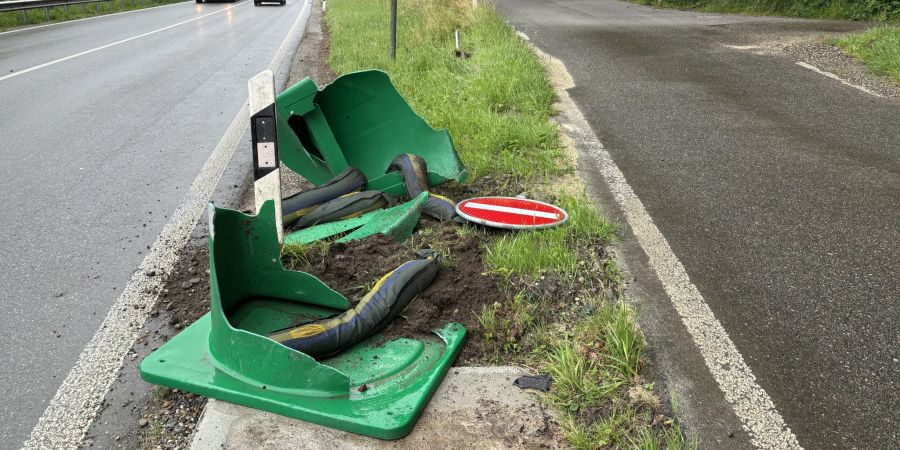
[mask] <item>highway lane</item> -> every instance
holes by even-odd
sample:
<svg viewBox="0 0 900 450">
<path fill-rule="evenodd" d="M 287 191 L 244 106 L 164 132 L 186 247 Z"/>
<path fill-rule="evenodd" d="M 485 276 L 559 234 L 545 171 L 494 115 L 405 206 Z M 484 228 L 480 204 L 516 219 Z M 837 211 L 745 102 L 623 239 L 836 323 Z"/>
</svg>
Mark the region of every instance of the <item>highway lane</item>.
<svg viewBox="0 0 900 450">
<path fill-rule="evenodd" d="M 861 24 L 747 17 L 653 9 L 624 2 L 572 0 L 502 0 L 502 13 L 537 46 L 565 63 L 575 82 L 571 95 L 685 267 L 686 271 L 799 441 L 806 448 L 898 448 L 900 415 L 900 276 L 900 104 L 896 99 L 878 98 L 797 65 L 796 58 L 740 50 L 741 46 L 789 42 L 789 37 L 861 28 Z M 693 423 L 709 448 L 738 448 L 741 444 L 715 444 L 732 438 L 703 434 L 706 423 Z"/>
<path fill-rule="evenodd" d="M 246 80 L 268 66 L 303 8 L 303 1 L 290 1 L 286 7 L 254 7 L 251 2 L 204 4 L 187 3 L 0 35 L 0 197 L 6 213 L 0 221 L 0 259 L 4 267 L 0 281 L 4 326 L 0 328 L 0 347 L 4 360 L 0 367 L 0 448 L 15 448 L 27 438 L 37 420 L 165 224 L 247 98 Z M 8 75 L 74 55 L 81 55 L 14 76 Z"/>
</svg>

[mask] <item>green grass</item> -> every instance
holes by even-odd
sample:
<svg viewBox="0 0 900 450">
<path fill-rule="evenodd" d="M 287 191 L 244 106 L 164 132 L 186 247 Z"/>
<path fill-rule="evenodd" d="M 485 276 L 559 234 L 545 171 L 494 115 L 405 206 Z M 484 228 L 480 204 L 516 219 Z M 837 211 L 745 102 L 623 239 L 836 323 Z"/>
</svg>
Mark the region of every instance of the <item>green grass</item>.
<svg viewBox="0 0 900 450">
<path fill-rule="evenodd" d="M 501 306 L 500 302 L 489 305 L 484 305 L 481 312 L 477 315 L 477 319 L 481 325 L 484 331 L 484 338 L 489 341 L 497 338 L 498 324 L 499 320 L 497 317 L 497 312 Z"/>
<path fill-rule="evenodd" d="M 614 239 L 616 226 L 600 216 L 591 202 L 586 196 L 561 195 L 558 204 L 569 213 L 569 220 L 563 226 L 546 230 L 510 233 L 488 245 L 486 262 L 492 269 L 505 275 L 520 274 L 535 276 L 544 272 L 569 273 L 577 271 L 579 267 L 579 253 L 587 247 L 601 243 L 608 243 Z"/>
<path fill-rule="evenodd" d="M 873 72 L 888 77 L 900 85 L 900 26 L 883 26 L 869 29 L 863 34 L 851 36 L 838 40 L 837 44 L 848 53 L 858 58 Z"/>
<path fill-rule="evenodd" d="M 282 260 L 286 262 L 286 268 L 290 270 L 299 270 L 305 267 L 314 266 L 322 264 L 326 255 L 329 243 L 325 239 L 307 244 L 283 245 L 281 250 Z"/>
<path fill-rule="evenodd" d="M 594 299 L 601 307 L 581 322 L 573 334 L 557 341 L 545 368 L 554 378 L 550 399 L 560 413 L 563 430 L 570 445 L 577 449 L 624 448 L 656 449 L 660 448 L 683 449 L 696 448 L 696 443 L 685 439 L 676 422 L 655 423 L 654 419 L 659 409 L 658 399 L 652 394 L 653 384 L 643 384 L 639 374 L 642 366 L 644 342 L 634 323 L 632 311 L 622 302 L 612 304 Z"/>
<path fill-rule="evenodd" d="M 569 213 L 569 221 L 562 227 L 530 232 L 488 233 L 466 225 L 456 231 L 461 236 L 480 234 L 485 238 L 485 262 L 493 272 L 502 274 L 506 296 L 473 312 L 481 329 L 477 329 L 486 362 L 523 363 L 554 376 L 554 382 L 545 399 L 558 411 L 568 443 L 575 448 L 681 448 L 671 444 L 684 439 L 676 424 L 667 427 L 654 422 L 660 404 L 640 376 L 644 363 L 644 343 L 631 311 L 619 297 L 622 276 L 615 262 L 605 253 L 604 246 L 615 239 L 616 225 L 602 217 L 585 194 L 569 194 L 557 181 L 573 177 L 572 165 L 562 150 L 556 125 L 552 121 L 554 94 L 540 61 L 486 2 L 474 9 L 470 0 L 408 0 L 400 3 L 397 60 L 388 57 L 388 0 L 330 0 L 325 14 L 331 34 L 329 65 L 338 73 L 374 68 L 385 70 L 411 106 L 434 126 L 448 129 L 477 187 L 486 185 L 515 195 L 521 188 L 558 204 Z M 453 29 L 461 29 L 463 50 L 472 55 L 468 60 L 454 57 Z M 548 294 L 540 288 L 545 281 L 557 294 Z M 301 258 L 310 253 L 302 248 L 293 250 Z M 420 234 L 427 241 L 427 229 Z"/>
<path fill-rule="evenodd" d="M 716 0 L 631 0 L 641 4 L 682 9 L 695 9 L 705 11 L 757 14 L 762 15 L 779 15 L 809 18 L 864 20 L 878 20 L 887 21 L 900 19 L 900 3 L 895 0 Z"/>
<path fill-rule="evenodd" d="M 517 183 L 553 176 L 570 169 L 563 158 L 556 127 L 549 120 L 554 93 L 540 64 L 530 51 L 489 7 L 473 9 L 469 0 L 412 0 L 401 2 L 398 15 L 398 45 L 396 61 L 389 58 L 388 0 L 353 1 L 336 0 L 329 3 L 326 15 L 331 32 L 330 66 L 337 72 L 344 73 L 363 69 L 378 68 L 387 71 L 400 92 L 432 126 L 449 130 L 462 159 L 474 177 L 489 175 L 512 175 Z M 454 29 L 461 29 L 461 47 L 472 55 L 467 59 L 454 57 Z"/>
<path fill-rule="evenodd" d="M 78 5 L 72 5 L 67 8 L 61 6 L 50 8 L 48 21 L 44 9 L 38 9 L 26 10 L 24 18 L 21 11 L 4 12 L 0 13 L 0 31 L 25 25 L 39 24 L 46 22 L 59 22 L 119 12 L 181 2 L 186 0 L 123 0 L 115 0 L 111 2 L 108 1 Z"/>
</svg>

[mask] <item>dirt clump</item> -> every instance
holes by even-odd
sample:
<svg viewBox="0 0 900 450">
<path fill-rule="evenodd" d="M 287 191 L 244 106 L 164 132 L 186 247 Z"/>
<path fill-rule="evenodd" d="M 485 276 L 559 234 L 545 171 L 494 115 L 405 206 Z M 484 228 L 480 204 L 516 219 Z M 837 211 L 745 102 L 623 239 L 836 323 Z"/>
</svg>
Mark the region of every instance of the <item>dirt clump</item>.
<svg viewBox="0 0 900 450">
<path fill-rule="evenodd" d="M 297 253 L 288 250 L 282 253 L 282 262 L 287 269 L 306 272 L 317 277 L 327 285 L 355 303 L 384 275 L 415 256 L 413 252 L 403 246 L 396 244 L 388 237 L 381 235 L 376 235 L 366 239 L 345 244 L 341 243 L 333 243 L 329 245 L 315 243 Z"/>
</svg>

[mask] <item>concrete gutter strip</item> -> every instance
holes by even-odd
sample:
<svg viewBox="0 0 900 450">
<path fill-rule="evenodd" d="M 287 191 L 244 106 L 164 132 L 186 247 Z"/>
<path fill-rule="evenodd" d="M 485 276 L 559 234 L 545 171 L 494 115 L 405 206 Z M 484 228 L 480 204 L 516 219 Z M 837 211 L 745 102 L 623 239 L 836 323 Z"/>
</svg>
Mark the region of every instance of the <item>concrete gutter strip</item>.
<svg viewBox="0 0 900 450">
<path fill-rule="evenodd" d="M 462 367 L 452 368 L 409 436 L 397 441 L 384 441 L 328 428 L 245 407 L 210 399 L 198 425 L 190 449 L 195 450 L 247 449 L 313 449 L 328 448 L 334 450 L 365 449 L 419 449 L 424 447 L 450 449 L 565 448 L 558 425 L 551 412 L 539 402 L 535 395 L 513 386 L 513 380 L 524 373 L 520 368 L 501 366 L 497 367 Z"/>
</svg>

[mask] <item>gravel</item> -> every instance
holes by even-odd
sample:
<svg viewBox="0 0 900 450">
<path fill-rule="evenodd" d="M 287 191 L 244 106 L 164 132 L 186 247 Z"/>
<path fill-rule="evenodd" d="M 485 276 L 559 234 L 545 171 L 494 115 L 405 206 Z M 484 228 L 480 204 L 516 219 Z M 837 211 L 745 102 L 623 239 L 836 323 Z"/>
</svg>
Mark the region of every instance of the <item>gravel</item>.
<svg viewBox="0 0 900 450">
<path fill-rule="evenodd" d="M 825 43 L 806 43 L 808 44 L 788 45 L 783 49 L 784 53 L 815 66 L 825 71 L 830 72 L 853 84 L 861 86 L 886 97 L 896 98 L 900 96 L 900 86 L 881 76 L 873 74 L 855 58 L 849 55 L 837 46 Z"/>
</svg>

